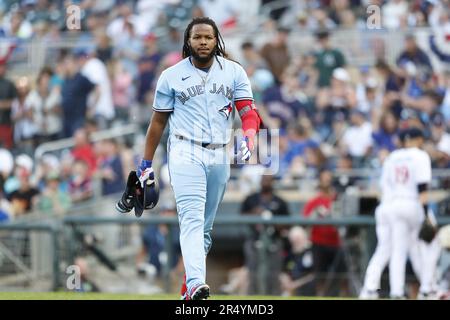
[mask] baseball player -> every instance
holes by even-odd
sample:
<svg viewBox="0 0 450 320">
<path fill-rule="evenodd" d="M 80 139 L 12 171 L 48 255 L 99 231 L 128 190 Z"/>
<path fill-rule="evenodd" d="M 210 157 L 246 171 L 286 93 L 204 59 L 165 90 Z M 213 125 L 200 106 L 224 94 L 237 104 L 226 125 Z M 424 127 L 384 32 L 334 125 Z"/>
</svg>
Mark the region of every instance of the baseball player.
<svg viewBox="0 0 450 320">
<path fill-rule="evenodd" d="M 389 261 L 390 297 L 395 298 L 404 297 L 405 272 L 406 259 L 409 254 L 413 268 L 421 283 L 421 290 L 429 285 L 427 270 L 424 266 L 430 262 L 425 260 L 427 256 L 422 248 L 425 244 L 419 242 L 418 234 L 423 221 L 428 213 L 427 200 L 427 188 L 431 180 L 431 160 L 427 153 L 419 149 L 423 143 L 423 132 L 415 127 L 402 132 L 401 139 L 404 143 L 404 148 L 397 150 L 390 154 L 383 164 L 382 173 L 380 183 L 382 193 L 381 202 L 375 211 L 377 240 L 377 247 L 370 261 L 367 269 L 363 288 L 360 294 L 360 298 L 378 298 L 377 290 L 379 289 L 381 274 Z"/>
<path fill-rule="evenodd" d="M 167 148 L 170 179 L 176 202 L 180 227 L 180 241 L 185 270 L 185 282 L 182 289 L 182 298 L 189 300 L 200 300 L 208 298 L 210 289 L 206 282 L 206 257 L 212 245 L 211 233 L 217 209 L 223 197 L 230 172 L 230 166 L 225 148 L 231 138 L 232 123 L 235 110 L 240 114 L 244 134 L 238 150 L 238 157 L 244 161 L 249 160 L 253 149 L 254 138 L 259 129 L 261 121 L 254 104 L 249 80 L 243 68 L 237 63 L 228 59 L 224 49 L 223 40 L 214 21 L 205 17 L 193 19 L 184 32 L 183 60 L 163 72 L 157 82 L 153 109 L 154 113 L 147 132 L 144 156 L 137 170 L 137 174 L 142 184 L 151 182 L 155 179 L 151 163 L 167 121 L 169 125 L 169 139 Z"/>
</svg>

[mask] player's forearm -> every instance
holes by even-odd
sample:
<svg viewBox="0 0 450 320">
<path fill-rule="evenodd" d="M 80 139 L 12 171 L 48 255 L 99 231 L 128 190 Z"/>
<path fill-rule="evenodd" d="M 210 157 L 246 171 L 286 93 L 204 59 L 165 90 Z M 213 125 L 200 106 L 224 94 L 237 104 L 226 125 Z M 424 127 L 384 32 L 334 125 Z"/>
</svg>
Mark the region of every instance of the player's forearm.
<svg viewBox="0 0 450 320">
<path fill-rule="evenodd" d="M 152 119 L 147 131 L 146 137 L 146 141 L 144 153 L 144 159 L 149 160 L 153 160 L 156 149 L 160 141 L 162 135 L 166 126 L 170 113 L 160 112 L 154 112 Z"/>
<path fill-rule="evenodd" d="M 418 185 L 419 195 L 419 200 L 424 209 L 425 216 L 426 214 L 427 216 L 428 208 L 428 185 L 426 184 L 420 184 Z"/>
</svg>

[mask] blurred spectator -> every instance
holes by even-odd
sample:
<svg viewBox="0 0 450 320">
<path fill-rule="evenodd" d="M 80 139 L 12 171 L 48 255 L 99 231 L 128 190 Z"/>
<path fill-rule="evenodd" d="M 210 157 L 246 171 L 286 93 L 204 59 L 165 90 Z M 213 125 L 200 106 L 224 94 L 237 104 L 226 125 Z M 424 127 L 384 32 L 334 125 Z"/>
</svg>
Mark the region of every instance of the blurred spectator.
<svg viewBox="0 0 450 320">
<path fill-rule="evenodd" d="M 33 177 L 32 184 L 36 186 L 42 193 L 46 185 L 48 175 L 53 172 L 60 172 L 60 162 L 59 158 L 55 155 L 51 154 L 44 154 L 40 159 L 36 159 L 36 164 Z"/>
<path fill-rule="evenodd" d="M 30 91 L 30 85 L 28 77 L 20 77 L 16 84 L 17 92 L 17 96 L 12 103 L 11 115 L 14 126 L 14 143 L 17 150 L 31 155 L 33 153 L 36 142 L 38 132 L 38 128 L 35 121 L 36 115 L 36 110 L 33 109 L 29 102 L 28 96 Z"/>
<path fill-rule="evenodd" d="M 181 52 L 181 50 L 183 46 L 183 36 L 180 31 L 180 30 L 174 27 L 169 26 L 167 36 L 159 38 L 158 41 L 158 46 L 160 47 L 162 55 L 163 54 L 167 54 L 173 52 Z"/>
<path fill-rule="evenodd" d="M 6 70 L 7 66 L 5 60 L 0 59 L 0 145 L 9 149 L 12 148 L 13 142 L 13 130 L 11 122 L 11 112 L 12 104 L 13 100 L 17 97 L 17 92 L 14 83 L 6 78 Z"/>
<path fill-rule="evenodd" d="M 94 194 L 92 180 L 89 174 L 89 168 L 87 163 L 83 160 L 79 159 L 74 162 L 72 171 L 72 175 L 69 182 L 69 192 L 71 199 L 73 203 L 83 202 L 92 198 Z"/>
<path fill-rule="evenodd" d="M 308 115 L 308 101 L 306 96 L 300 91 L 297 76 L 290 70 L 286 70 L 280 78 L 281 84 L 268 89 L 263 94 L 262 101 L 266 110 L 270 117 L 270 122 L 266 125 L 271 128 L 275 128 L 286 129 L 290 122 L 294 122 L 299 117 L 303 117 Z"/>
<path fill-rule="evenodd" d="M 239 8 L 239 0 L 199 0 L 199 6 L 203 12 L 203 16 L 209 17 L 215 21 L 220 30 L 225 30 L 233 28 L 236 25 Z"/>
<path fill-rule="evenodd" d="M 315 296 L 315 287 L 313 267 L 313 257 L 310 245 L 308 242 L 308 236 L 304 228 L 297 226 L 293 226 L 289 231 L 289 236 L 290 250 L 284 260 L 283 271 L 280 275 L 280 281 L 283 296 Z"/>
<path fill-rule="evenodd" d="M 402 95 L 402 101 L 403 105 L 402 116 L 406 113 L 415 113 L 419 119 L 423 124 L 428 123 L 430 118 L 432 114 L 438 111 L 443 101 L 443 97 L 438 93 L 434 90 L 427 90 L 419 97 L 411 97 L 407 95 Z"/>
<path fill-rule="evenodd" d="M 319 49 L 316 53 L 316 62 L 315 66 L 319 73 L 318 84 L 319 88 L 325 87 L 330 85 L 331 79 L 334 69 L 344 67 L 346 63 L 344 55 L 340 51 L 340 50 L 332 47 L 330 41 L 329 36 L 329 32 L 325 30 L 321 30 L 316 33 L 316 37 L 319 45 Z"/>
<path fill-rule="evenodd" d="M 31 38 L 33 33 L 33 29 L 32 25 L 29 21 L 25 19 L 24 13 L 20 9 L 10 10 L 9 14 L 4 17 L 2 27 L 1 25 L 0 35 L 3 35 L 3 37 L 14 38 L 25 40 Z"/>
<path fill-rule="evenodd" d="M 341 142 L 341 153 L 347 153 L 353 158 L 353 167 L 357 168 L 361 168 L 370 155 L 373 147 L 372 130 L 372 126 L 366 119 L 366 115 L 360 111 L 355 110 L 351 114 L 351 125 L 345 132 Z"/>
<path fill-rule="evenodd" d="M 88 79 L 91 83 L 95 85 L 95 89 L 89 97 L 88 110 L 88 116 L 95 119 L 98 125 L 100 130 L 106 129 L 110 126 L 111 122 L 115 115 L 114 104 L 113 106 L 111 84 L 105 64 L 96 57 L 92 47 L 88 47 L 86 48 L 79 48 L 75 50 L 75 56 L 77 59 L 78 66 L 81 70 L 81 74 Z"/>
<path fill-rule="evenodd" d="M 138 63 L 139 74 L 138 75 L 138 85 L 137 98 L 140 103 L 146 105 L 151 102 L 149 98 L 148 100 L 147 94 L 152 88 L 153 84 L 158 68 L 158 66 L 162 58 L 162 55 L 158 49 L 157 40 L 156 36 L 151 33 L 144 37 L 144 51 L 143 55 L 139 58 Z"/>
<path fill-rule="evenodd" d="M 357 101 L 356 98 L 356 93 L 350 81 L 350 75 L 344 68 L 335 68 L 332 73 L 331 84 L 329 87 L 325 87 L 319 90 L 316 100 L 316 107 L 318 111 L 316 114 L 316 121 L 320 126 L 320 130 L 327 134 L 332 125 L 332 123 L 336 113 L 342 113 L 348 120 L 349 113 L 356 108 Z"/>
<path fill-rule="evenodd" d="M 65 50 L 61 50 L 63 51 L 59 51 L 57 57 L 55 57 L 55 65 L 49 83 L 51 90 L 56 90 L 61 96 L 62 84 L 63 86 L 66 71 L 65 66 L 65 58 L 67 54 Z M 46 67 L 44 67 L 45 71 Z"/>
<path fill-rule="evenodd" d="M 402 91 L 405 84 L 405 79 L 399 73 L 384 60 L 380 60 L 376 62 L 375 67 L 380 77 L 381 77 L 384 91 L 383 103 L 382 110 L 391 110 L 398 119 L 401 114 L 402 108 L 401 97 L 400 92 Z"/>
<path fill-rule="evenodd" d="M 49 0 L 33 0 L 29 1 L 23 1 L 27 7 L 27 20 L 34 24 L 37 22 L 44 21 L 46 22 L 49 21 L 53 18 L 53 20 L 58 13 L 56 9 L 55 4 L 49 3 Z"/>
<path fill-rule="evenodd" d="M 60 91 L 57 86 L 51 86 L 50 82 L 54 73 L 52 69 L 48 67 L 44 67 L 40 72 L 36 80 L 37 84 L 35 89 L 31 91 L 27 98 L 27 103 L 33 111 L 33 118 L 34 122 L 38 127 L 38 137 L 40 142 L 45 142 L 59 139 L 62 131 L 61 110 L 61 105 L 60 107 L 61 100 Z"/>
<path fill-rule="evenodd" d="M 0 184 L 1 190 L 0 188 L 0 193 L 4 193 L 4 184 L 7 179 L 13 171 L 14 167 L 14 160 L 13 155 L 12 155 L 10 150 L 4 148 L 0 148 Z"/>
<path fill-rule="evenodd" d="M 399 127 L 397 119 L 392 112 L 385 112 L 381 117 L 379 121 L 379 125 L 375 129 L 372 135 L 374 142 L 375 153 L 382 149 L 386 149 L 393 152 L 397 147 L 398 131 Z"/>
<path fill-rule="evenodd" d="M 11 206 L 11 205 L 8 200 L 4 198 L 4 196 L 2 192 L 0 192 L 0 223 L 1 223 L 13 220 L 14 218 L 13 212 Z"/>
<path fill-rule="evenodd" d="M 76 131 L 84 126 L 86 120 L 88 107 L 87 102 L 89 93 L 92 91 L 95 85 L 85 76 L 80 73 L 73 56 L 68 56 L 64 59 L 65 65 L 65 77 L 61 92 L 62 99 L 61 104 L 63 112 L 63 137 L 67 138 L 73 136 Z"/>
<path fill-rule="evenodd" d="M 130 73 L 125 67 L 121 60 L 116 60 L 112 65 L 112 80 L 111 78 L 112 85 L 113 101 L 115 109 L 116 115 L 116 119 L 120 122 L 125 124 L 129 123 L 130 110 L 133 104 L 133 77 Z"/>
<path fill-rule="evenodd" d="M 96 55 L 104 64 L 108 64 L 108 62 L 112 59 L 113 53 L 113 47 L 111 44 L 111 40 L 108 36 L 104 30 L 97 30 L 95 33 L 96 51 Z"/>
<path fill-rule="evenodd" d="M 339 280 L 341 290 L 340 294 L 347 295 L 348 286 L 342 275 L 346 270 L 343 254 L 341 250 L 341 240 L 337 228 L 333 226 L 315 226 L 311 228 L 311 238 L 315 277 L 316 279 L 316 296 L 329 296 L 330 279 L 334 279 Z M 319 175 L 319 189 L 317 195 L 306 203 L 303 210 L 303 216 L 311 218 L 329 218 L 333 216 L 332 205 L 336 198 L 336 194 L 332 186 L 333 180 L 333 175 L 331 171 L 327 170 L 322 170 Z"/>
<path fill-rule="evenodd" d="M 181 248 L 179 242 L 179 228 L 174 225 L 158 224 L 160 225 L 150 224 L 145 229 L 142 235 L 142 246 L 136 258 L 137 267 L 139 272 L 144 272 L 147 264 L 153 265 L 156 269 L 156 275 L 160 278 L 163 274 L 165 264 L 169 262 L 168 258 L 172 264 L 168 267 L 172 270 L 177 267 L 182 268 L 181 261 Z M 163 217 L 176 217 L 176 210 L 173 206 L 166 204 L 162 204 L 159 215 Z M 163 258 L 163 255 L 166 251 L 168 245 L 171 246 L 172 257 Z M 169 235 L 169 227 L 171 232 Z M 168 240 L 170 243 L 166 244 Z"/>
<path fill-rule="evenodd" d="M 123 65 L 127 72 L 130 73 L 133 79 L 136 79 L 138 72 L 138 70 L 136 62 L 142 53 L 143 49 L 143 44 L 141 39 L 136 35 L 133 24 L 127 22 L 124 24 L 125 32 L 123 33 L 115 39 L 114 53 L 114 57 L 120 61 Z"/>
<path fill-rule="evenodd" d="M 87 163 L 89 171 L 89 176 L 92 176 L 97 167 L 97 158 L 94 152 L 94 150 L 90 142 L 89 137 L 87 131 L 83 128 L 79 128 L 75 133 L 73 137 L 74 139 L 74 146 L 71 151 L 71 155 L 75 161 L 78 160 L 82 160 Z"/>
<path fill-rule="evenodd" d="M 243 57 L 241 63 L 247 74 L 251 82 L 253 95 L 256 103 L 262 100 L 265 91 L 274 85 L 274 76 L 268 69 L 267 63 L 256 49 L 252 41 L 246 41 L 241 44 L 241 49 Z"/>
<path fill-rule="evenodd" d="M 47 184 L 44 190 L 39 197 L 37 203 L 37 208 L 43 213 L 53 216 L 62 216 L 67 212 L 71 205 L 71 201 L 70 196 L 67 192 L 63 192 L 60 188 L 60 178 L 58 172 L 50 172 L 46 178 Z"/>
<path fill-rule="evenodd" d="M 122 162 L 121 159 L 118 148 L 118 144 L 116 140 L 111 139 L 102 141 L 103 157 L 100 161 L 98 171 L 98 175 L 102 181 L 102 195 L 106 195 L 123 192 L 125 185 L 125 180 Z"/>
<path fill-rule="evenodd" d="M 313 100 L 317 94 L 317 90 L 318 72 L 315 67 L 316 60 L 315 56 L 313 52 L 308 52 L 302 56 L 299 60 L 298 67 L 298 79 L 301 90 L 305 93 L 309 100 Z"/>
<path fill-rule="evenodd" d="M 110 22 L 107 28 L 107 34 L 112 41 L 113 39 L 114 45 L 116 40 L 123 36 L 125 32 L 129 31 L 129 29 L 127 30 L 125 26 L 126 23 L 133 23 L 131 24 L 137 23 L 138 18 L 137 15 L 133 14 L 133 4 L 126 1 L 124 1 L 117 7 L 118 15 L 114 20 Z M 137 33 L 141 35 L 141 30 L 137 30 Z"/>
<path fill-rule="evenodd" d="M 258 259 L 258 248 L 257 244 L 260 240 L 261 235 L 264 231 L 270 238 L 270 246 L 267 253 L 269 265 L 267 269 L 271 271 L 264 280 L 269 294 L 276 295 L 280 293 L 279 283 L 278 278 L 281 271 L 284 245 L 284 241 L 282 237 L 282 233 L 285 228 L 284 226 L 271 226 L 255 225 L 251 230 L 250 236 L 245 242 L 244 246 L 245 264 L 249 271 L 250 276 L 249 285 L 249 294 L 255 294 L 258 290 L 258 282 L 263 281 L 257 277 L 260 265 Z M 287 203 L 281 198 L 275 194 L 273 183 L 274 177 L 271 175 L 263 175 L 261 181 L 261 190 L 246 197 L 241 207 L 241 214 L 247 215 L 270 216 L 289 216 L 289 211 Z"/>
<path fill-rule="evenodd" d="M 384 27 L 388 29 L 397 29 L 405 27 L 408 25 L 407 22 L 409 7 L 408 1 L 402 0 L 388 0 L 382 7 L 382 22 Z"/>
<path fill-rule="evenodd" d="M 256 49 L 252 41 L 246 41 L 241 44 L 241 48 L 243 59 L 241 63 L 243 67 L 246 71 L 250 78 L 257 69 L 267 69 L 267 63 L 264 59 Z"/>
<path fill-rule="evenodd" d="M 378 82 L 377 79 L 371 76 L 370 75 L 357 84 L 356 91 L 357 109 L 367 114 L 372 115 L 378 113 L 382 106 L 383 95 Z"/>
<path fill-rule="evenodd" d="M 430 154 L 434 167 L 443 168 L 450 168 L 450 135 L 447 131 L 447 128 L 445 124 L 445 120 L 442 114 L 437 113 L 432 116 L 431 121 L 431 143 L 427 143 L 426 151 Z"/>
<path fill-rule="evenodd" d="M 292 170 L 293 160 L 298 157 L 302 158 L 304 164 L 306 161 L 306 154 L 308 149 L 314 150 L 319 148 L 319 146 L 310 136 L 310 134 L 303 124 L 297 123 L 299 124 L 292 124 L 288 129 L 288 142 L 287 151 L 282 157 L 281 162 L 281 166 L 280 170 Z"/>
<path fill-rule="evenodd" d="M 17 157 L 15 162 L 16 166 L 15 171 L 15 177 L 12 179 L 17 179 L 18 183 L 18 188 L 7 194 L 7 197 L 10 202 L 13 209 L 14 215 L 17 216 L 28 213 L 35 208 L 38 198 L 39 190 L 31 185 L 31 176 L 33 168 L 33 161 L 28 155 L 22 154 Z"/>
<path fill-rule="evenodd" d="M 413 63 L 416 68 L 416 72 L 420 79 L 429 79 L 433 72 L 433 68 L 430 59 L 425 51 L 420 49 L 415 38 L 414 34 L 407 34 L 405 38 L 405 42 L 404 49 L 399 55 L 396 61 L 398 66 L 401 68 L 406 68 L 407 63 L 409 62 Z"/>
<path fill-rule="evenodd" d="M 288 42 L 288 38 L 290 29 L 282 27 L 278 27 L 276 35 L 272 39 L 272 40 L 264 45 L 261 50 L 261 55 L 265 60 L 270 70 L 273 74 L 275 78 L 280 83 L 282 78 L 283 73 L 289 64 L 291 56 L 289 52 Z"/>
<path fill-rule="evenodd" d="M 336 28 L 336 24 L 329 16 L 327 10 L 324 9 L 326 8 L 314 8 L 311 12 L 310 18 L 308 22 L 309 24 L 309 28 L 312 30 L 330 30 Z"/>
<path fill-rule="evenodd" d="M 352 173 L 353 167 L 353 158 L 347 154 L 338 155 L 336 161 L 336 170 L 338 173 L 338 177 L 334 184 L 337 193 L 340 194 L 346 191 L 348 187 L 352 187 L 356 185 L 359 179 L 360 178 Z"/>
</svg>

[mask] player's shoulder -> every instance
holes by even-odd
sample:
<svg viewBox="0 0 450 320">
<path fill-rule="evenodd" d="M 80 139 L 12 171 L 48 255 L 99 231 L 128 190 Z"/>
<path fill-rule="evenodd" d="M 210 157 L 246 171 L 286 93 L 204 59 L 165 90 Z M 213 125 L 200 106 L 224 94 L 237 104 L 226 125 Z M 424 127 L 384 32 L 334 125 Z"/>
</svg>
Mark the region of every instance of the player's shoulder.
<svg viewBox="0 0 450 320">
<path fill-rule="evenodd" d="M 390 160 L 397 158 L 397 157 L 402 155 L 404 153 L 404 149 L 395 149 L 397 150 L 393 150 L 387 157 L 385 161 Z"/>
<path fill-rule="evenodd" d="M 413 148 L 411 151 L 414 156 L 415 157 L 419 159 L 425 160 L 429 160 L 430 158 L 429 154 L 425 151 L 417 148 Z"/>
<path fill-rule="evenodd" d="M 216 57 L 225 69 L 243 70 L 243 68 L 237 61 L 227 58 L 219 56 Z"/>
<path fill-rule="evenodd" d="M 188 58 L 185 58 L 175 64 L 163 70 L 160 76 L 163 77 L 168 77 L 169 80 L 170 78 L 170 77 L 175 75 L 179 75 L 179 72 L 183 70 L 187 67 L 187 63 L 189 63 Z"/>
</svg>

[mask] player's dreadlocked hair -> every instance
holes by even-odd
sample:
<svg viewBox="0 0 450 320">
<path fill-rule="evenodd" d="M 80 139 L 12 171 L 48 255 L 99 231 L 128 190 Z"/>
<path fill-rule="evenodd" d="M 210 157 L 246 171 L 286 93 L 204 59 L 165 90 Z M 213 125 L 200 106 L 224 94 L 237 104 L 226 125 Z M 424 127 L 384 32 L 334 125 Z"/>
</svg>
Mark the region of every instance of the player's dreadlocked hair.
<svg viewBox="0 0 450 320">
<path fill-rule="evenodd" d="M 192 29 L 194 25 L 201 24 L 207 24 L 212 26 L 215 35 L 217 39 L 217 44 L 215 54 L 217 56 L 221 56 L 227 58 L 228 56 L 225 51 L 225 45 L 223 39 L 215 22 L 211 19 L 207 17 L 198 17 L 200 18 L 195 18 L 190 22 L 185 31 L 184 36 L 184 42 L 182 52 L 183 59 L 192 55 L 190 45 L 189 47 L 188 41 Z"/>
</svg>

